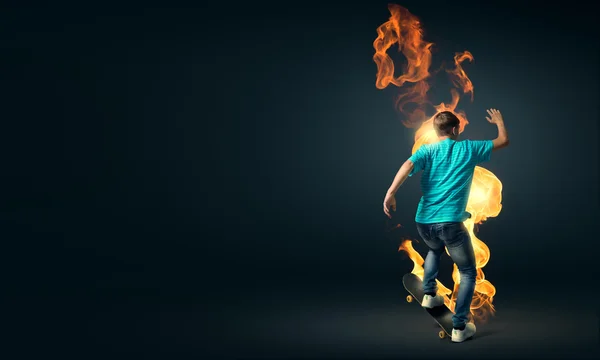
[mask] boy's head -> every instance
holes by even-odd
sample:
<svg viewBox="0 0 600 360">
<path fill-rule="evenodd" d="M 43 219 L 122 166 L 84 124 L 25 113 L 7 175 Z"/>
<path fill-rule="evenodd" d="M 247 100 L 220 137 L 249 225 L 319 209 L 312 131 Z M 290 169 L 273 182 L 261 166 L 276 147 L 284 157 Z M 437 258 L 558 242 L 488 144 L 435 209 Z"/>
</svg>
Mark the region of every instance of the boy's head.
<svg viewBox="0 0 600 360">
<path fill-rule="evenodd" d="M 435 130 L 438 137 L 442 137 L 447 136 L 451 138 L 458 138 L 460 121 L 452 112 L 448 111 L 444 111 L 435 115 L 433 122 L 433 126 Z"/>
</svg>

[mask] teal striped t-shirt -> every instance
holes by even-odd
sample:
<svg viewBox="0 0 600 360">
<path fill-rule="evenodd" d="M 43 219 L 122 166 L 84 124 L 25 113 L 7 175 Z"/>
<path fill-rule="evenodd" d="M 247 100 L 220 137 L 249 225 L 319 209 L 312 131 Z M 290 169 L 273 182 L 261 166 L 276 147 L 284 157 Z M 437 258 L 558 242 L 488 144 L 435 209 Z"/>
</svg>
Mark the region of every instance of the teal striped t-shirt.
<svg viewBox="0 0 600 360">
<path fill-rule="evenodd" d="M 474 169 L 478 164 L 489 160 L 493 147 L 493 142 L 489 140 L 468 140 L 456 141 L 448 138 L 436 143 L 423 145 L 408 159 L 415 165 L 409 177 L 423 170 L 421 181 L 422 196 L 417 209 L 415 220 L 418 223 L 428 224 L 446 222 L 463 222 L 472 216 L 466 211 L 466 207 L 474 173 Z"/>
</svg>

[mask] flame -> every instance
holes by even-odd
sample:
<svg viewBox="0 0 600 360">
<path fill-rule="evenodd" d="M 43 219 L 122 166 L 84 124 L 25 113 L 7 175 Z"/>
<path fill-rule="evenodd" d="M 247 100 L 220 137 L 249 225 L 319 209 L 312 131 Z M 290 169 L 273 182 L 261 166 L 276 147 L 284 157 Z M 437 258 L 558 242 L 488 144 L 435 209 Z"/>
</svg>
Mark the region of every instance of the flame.
<svg viewBox="0 0 600 360">
<path fill-rule="evenodd" d="M 423 41 L 423 32 L 421 28 L 419 19 L 404 8 L 393 4 L 389 6 L 391 18 L 377 29 L 378 37 L 374 42 L 375 54 L 373 58 L 378 68 L 376 83 L 378 89 L 386 88 L 390 83 L 399 87 L 403 86 L 405 82 L 415 83 L 410 90 L 399 96 L 396 104 L 399 110 L 408 115 L 409 119 L 403 123 L 410 127 L 417 123 L 424 114 L 423 105 L 426 105 L 426 94 L 429 89 L 429 85 L 425 80 L 430 77 L 429 69 L 432 57 L 431 50 L 432 43 Z M 408 61 L 402 74 L 398 77 L 394 77 L 395 68 L 393 60 L 387 53 L 388 49 L 396 43 Z M 419 105 L 416 111 L 408 112 L 404 107 L 410 103 Z"/>
<path fill-rule="evenodd" d="M 468 60 L 472 62 L 474 59 L 471 53 L 467 51 L 461 53 L 456 53 L 454 58 L 455 66 L 455 70 L 446 70 L 449 75 L 450 73 L 453 83 L 457 88 L 461 88 L 465 94 L 470 93 L 471 95 L 471 101 L 473 100 L 474 92 L 473 94 L 474 88 L 472 83 L 463 69 L 461 64 L 464 60 Z"/>
<path fill-rule="evenodd" d="M 433 116 L 442 111 L 452 111 L 460 120 L 459 132 L 463 133 L 465 126 L 469 123 L 464 112 L 456 109 L 461 96 L 458 89 L 473 98 L 474 86 L 461 65 L 465 60 L 474 61 L 473 55 L 468 50 L 454 55 L 454 68 L 445 70 L 455 88 L 451 89 L 451 102 L 447 104 L 442 102 L 435 107 L 435 114 L 426 120 L 425 114 L 426 106 L 430 104 L 427 99 L 429 85 L 432 43 L 423 40 L 423 32 L 419 19 L 404 8 L 398 5 L 392 4 L 388 6 L 391 15 L 389 20 L 377 28 L 377 38 L 373 44 L 375 51 L 373 58 L 377 66 L 376 88 L 382 89 L 391 84 L 401 88 L 406 83 L 412 83 L 396 100 L 397 109 L 407 117 L 403 122 L 405 126 L 416 128 L 412 153 L 418 150 L 420 146 L 438 141 L 433 125 Z M 477 274 L 475 291 L 470 311 L 477 320 L 482 321 L 495 312 L 493 301 L 496 291 L 492 283 L 485 279 L 483 269 L 490 259 L 490 248 L 475 235 L 475 224 L 480 224 L 489 218 L 497 216 L 501 212 L 502 185 L 498 178 L 490 171 L 478 166 L 474 170 L 473 180 L 466 209 L 473 216 L 464 223 L 469 232 L 475 253 Z M 438 280 L 439 293 L 445 296 L 445 304 L 454 312 L 457 291 L 461 276 L 455 264 L 452 275 L 454 285 L 452 291 Z M 398 250 L 405 251 L 414 263 L 412 273 L 423 279 L 423 265 L 424 261 L 420 254 L 413 248 L 411 240 L 404 240 Z M 400 76 L 394 78 L 395 64 L 387 52 L 396 43 L 406 59 L 406 63 Z"/>
</svg>

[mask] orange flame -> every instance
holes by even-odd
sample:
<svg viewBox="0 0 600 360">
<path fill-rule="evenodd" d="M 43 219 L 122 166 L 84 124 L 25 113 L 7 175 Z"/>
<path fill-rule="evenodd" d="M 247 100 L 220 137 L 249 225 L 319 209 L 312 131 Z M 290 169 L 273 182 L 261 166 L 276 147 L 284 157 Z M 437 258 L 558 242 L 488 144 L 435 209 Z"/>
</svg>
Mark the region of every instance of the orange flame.
<svg viewBox="0 0 600 360">
<path fill-rule="evenodd" d="M 471 101 L 473 100 L 474 92 L 473 94 L 474 88 L 472 83 L 463 69 L 461 65 L 462 62 L 467 59 L 472 62 L 474 59 L 471 53 L 467 51 L 461 53 L 456 53 L 454 58 L 455 64 L 455 70 L 446 70 L 448 74 L 451 74 L 452 80 L 454 85 L 458 88 L 462 88 L 465 94 L 470 93 L 471 95 Z"/>
<path fill-rule="evenodd" d="M 420 25 L 420 21 L 405 8 L 393 4 L 389 6 L 391 18 L 377 29 L 378 37 L 374 42 L 375 54 L 373 58 L 377 65 L 378 70 L 376 82 L 376 88 L 381 89 L 386 88 L 390 83 L 399 87 L 403 86 L 405 82 L 414 83 L 413 87 L 398 98 L 397 103 L 398 109 L 409 116 L 408 121 L 403 122 L 408 127 L 418 122 L 420 116 L 425 114 L 422 106 L 426 104 L 426 94 L 429 89 L 429 85 L 425 80 L 430 76 L 429 69 L 432 57 L 430 48 L 434 44 L 423 41 L 423 32 Z M 394 44 L 398 44 L 399 48 L 408 61 L 402 74 L 398 77 L 394 77 L 395 67 L 392 58 L 387 54 L 387 50 Z M 405 106 L 410 103 L 420 105 L 416 111 L 406 113 Z"/>
<path fill-rule="evenodd" d="M 374 41 L 375 54 L 373 58 L 377 66 L 376 88 L 382 89 L 391 84 L 401 87 L 407 82 L 415 83 L 398 97 L 396 104 L 399 111 L 406 115 L 407 119 L 402 121 L 406 127 L 419 127 L 415 134 L 412 154 L 422 145 L 437 142 L 438 138 L 433 127 L 433 116 L 426 120 L 425 107 L 428 103 L 426 95 L 430 87 L 426 80 L 430 78 L 431 52 L 432 43 L 424 41 L 420 22 L 417 17 L 401 6 L 392 4 L 388 7 L 391 14 L 391 18 L 377 29 L 378 38 Z M 488 246 L 475 236 L 474 232 L 475 224 L 479 224 L 491 217 L 497 216 L 501 210 L 501 198 L 502 184 L 492 172 L 478 166 L 475 170 L 466 210 L 473 216 L 464 223 L 469 232 L 475 253 L 477 273 L 475 292 L 471 306 L 472 315 L 480 321 L 495 313 L 493 299 L 497 290 L 485 277 L 482 269 L 490 260 L 490 251 Z M 446 70 L 454 86 L 473 98 L 474 86 L 462 67 L 464 60 L 474 61 L 471 52 L 466 51 L 454 55 L 454 69 Z M 461 97 L 457 89 L 451 89 L 452 100 L 449 104 L 441 103 L 435 107 L 436 114 L 442 111 L 451 111 L 456 114 L 460 121 L 459 132 L 463 133 L 465 126 L 469 123 L 464 112 L 455 110 Z M 414 263 L 412 273 L 423 279 L 423 257 L 413 248 L 411 240 L 404 240 L 398 251 L 405 251 Z M 446 306 L 454 310 L 460 275 L 455 264 L 452 276 L 454 282 L 453 291 L 446 287 L 438 280 L 439 293 L 444 295 Z M 407 61 L 403 72 L 399 77 L 394 77 L 395 66 L 387 50 L 397 43 Z M 407 109 L 410 102 L 415 105 L 412 110 Z"/>
</svg>

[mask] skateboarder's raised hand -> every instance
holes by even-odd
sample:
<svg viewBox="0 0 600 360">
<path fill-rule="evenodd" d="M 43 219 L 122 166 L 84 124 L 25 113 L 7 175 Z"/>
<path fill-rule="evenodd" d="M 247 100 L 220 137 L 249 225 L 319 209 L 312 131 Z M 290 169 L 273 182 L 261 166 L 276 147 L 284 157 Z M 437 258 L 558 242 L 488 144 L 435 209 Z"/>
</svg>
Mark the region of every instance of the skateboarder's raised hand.
<svg viewBox="0 0 600 360">
<path fill-rule="evenodd" d="M 501 149 L 502 148 L 508 146 L 509 142 L 508 136 L 505 128 L 503 119 L 502 115 L 499 110 L 494 109 L 490 109 L 486 111 L 490 116 L 485 118 L 487 121 L 494 124 L 498 127 L 498 137 L 493 140 L 493 150 Z"/>
</svg>

